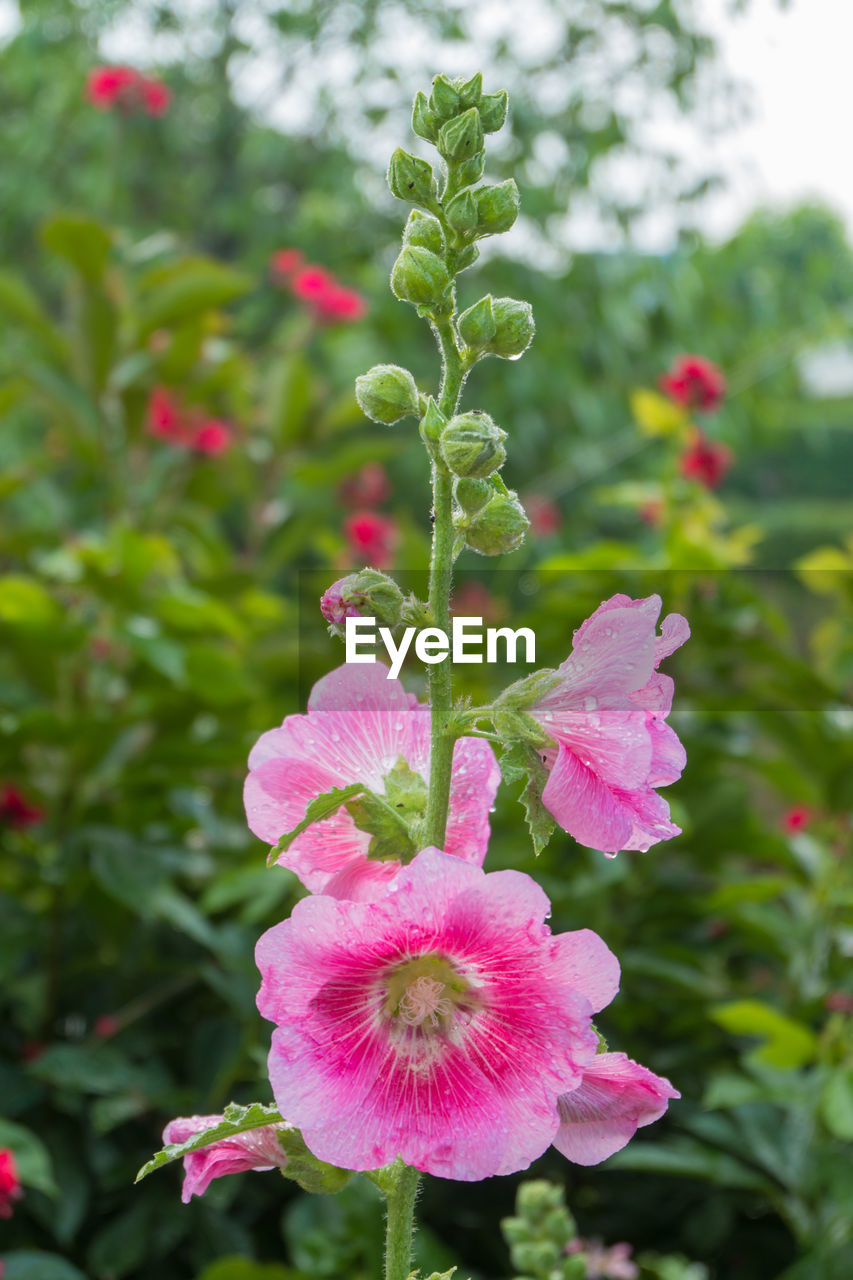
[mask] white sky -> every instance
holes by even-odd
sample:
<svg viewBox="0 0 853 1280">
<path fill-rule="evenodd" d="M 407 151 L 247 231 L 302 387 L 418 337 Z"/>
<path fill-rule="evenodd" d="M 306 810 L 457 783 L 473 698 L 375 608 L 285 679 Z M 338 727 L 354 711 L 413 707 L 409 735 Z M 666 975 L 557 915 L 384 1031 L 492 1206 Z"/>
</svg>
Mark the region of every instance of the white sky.
<svg viewBox="0 0 853 1280">
<path fill-rule="evenodd" d="M 666 144 L 684 155 L 698 157 L 697 172 L 715 168 L 727 177 L 726 191 L 707 197 L 691 220 L 714 239 L 728 236 L 757 205 L 788 206 L 813 197 L 839 210 L 853 234 L 853 0 L 794 0 L 783 10 L 776 0 L 753 0 L 747 15 L 730 16 L 731 0 L 692 0 L 694 12 L 720 43 L 721 62 L 727 71 L 745 86 L 752 111 L 751 121 L 719 137 L 704 129 L 700 120 L 650 119 L 645 130 L 650 139 Z M 645 248 L 663 248 L 673 240 L 673 220 L 652 212 L 638 237 Z M 601 238 L 601 224 L 585 223 L 582 213 L 570 238 L 576 248 Z M 16 0 L 0 0 L 0 41 L 17 27 Z M 612 180 L 622 180 L 617 168 Z"/>
</svg>

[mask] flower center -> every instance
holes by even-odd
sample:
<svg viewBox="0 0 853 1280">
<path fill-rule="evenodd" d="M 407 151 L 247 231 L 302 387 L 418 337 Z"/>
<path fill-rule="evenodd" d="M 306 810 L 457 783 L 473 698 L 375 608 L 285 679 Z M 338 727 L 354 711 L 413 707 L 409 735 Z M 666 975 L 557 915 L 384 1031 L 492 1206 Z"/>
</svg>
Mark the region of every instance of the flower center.
<svg viewBox="0 0 853 1280">
<path fill-rule="evenodd" d="M 428 954 L 405 961 L 391 972 L 387 979 L 383 1013 L 401 1028 L 418 1028 L 423 1035 L 442 1028 L 447 1032 L 452 1027 L 457 1013 L 472 1013 L 478 1003 L 471 984 L 457 972 L 449 960 L 435 954 Z"/>
</svg>

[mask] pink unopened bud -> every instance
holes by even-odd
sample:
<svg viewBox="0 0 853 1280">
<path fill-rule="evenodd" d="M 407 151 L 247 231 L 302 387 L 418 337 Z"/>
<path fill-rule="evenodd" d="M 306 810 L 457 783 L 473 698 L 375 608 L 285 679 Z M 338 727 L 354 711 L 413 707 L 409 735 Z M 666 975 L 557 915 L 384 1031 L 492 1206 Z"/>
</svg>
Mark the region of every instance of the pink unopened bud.
<svg viewBox="0 0 853 1280">
<path fill-rule="evenodd" d="M 352 604 L 345 601 L 343 595 L 348 585 L 354 582 L 355 575 L 350 575 L 336 581 L 321 597 L 320 608 L 322 616 L 330 623 L 340 625 L 349 617 L 363 617 L 361 611 Z"/>
</svg>

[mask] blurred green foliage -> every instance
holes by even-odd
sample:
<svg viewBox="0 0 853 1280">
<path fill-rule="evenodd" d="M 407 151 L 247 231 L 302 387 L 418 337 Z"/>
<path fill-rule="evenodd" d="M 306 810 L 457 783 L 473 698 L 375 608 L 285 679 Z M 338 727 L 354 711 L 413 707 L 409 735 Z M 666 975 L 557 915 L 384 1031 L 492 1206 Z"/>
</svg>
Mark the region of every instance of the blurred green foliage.
<svg viewBox="0 0 853 1280">
<path fill-rule="evenodd" d="M 342 656 L 317 627 L 312 602 L 346 556 L 340 485 L 372 459 L 389 468 L 401 566 L 420 569 L 429 545 L 423 453 L 409 435 L 365 423 L 352 397 L 353 378 L 379 359 L 402 360 L 433 390 L 434 356 L 385 283 L 401 213 L 379 193 L 379 168 L 354 143 L 366 120 L 399 142 L 411 85 L 378 35 L 395 22 L 432 32 L 436 61 L 470 54 L 471 10 L 438 4 L 292 5 L 264 12 L 255 31 L 237 3 L 195 12 L 141 6 L 131 12 L 154 27 L 176 101 L 162 121 L 96 113 L 81 96 L 101 36 L 130 12 L 124 5 L 25 2 L 21 30 L 0 49 L 0 205 L 4 209 L 0 312 L 0 786 L 14 785 L 44 820 L 2 830 L 0 1144 L 14 1149 L 26 1194 L 0 1229 L 6 1280 L 303 1280 L 311 1275 L 376 1280 L 382 1227 L 374 1187 L 358 1178 L 337 1196 L 309 1198 L 273 1174 L 225 1179 L 183 1207 L 174 1170 L 132 1186 L 168 1118 L 267 1097 L 266 1031 L 255 1010 L 254 942 L 303 892 L 248 833 L 239 800 L 247 752 L 258 734 L 300 706 L 304 687 Z M 689 617 L 694 635 L 678 659 L 675 721 L 690 763 L 671 800 L 685 835 L 646 854 L 606 859 L 558 835 L 534 862 L 514 796 L 501 794 L 488 866 L 519 866 L 540 878 L 554 902 L 554 928 L 595 927 L 623 961 L 623 991 L 600 1025 L 612 1045 L 671 1077 L 684 1096 L 664 1120 L 599 1169 L 578 1169 L 549 1153 L 538 1170 L 564 1187 L 582 1236 L 629 1242 L 664 1277 L 667 1258 L 684 1255 L 733 1280 L 846 1280 L 853 1270 L 850 1143 L 853 1138 L 853 883 L 849 869 L 853 760 L 850 522 L 851 400 L 806 393 L 801 359 L 848 335 L 853 255 L 836 220 L 820 209 L 757 215 L 726 245 L 685 236 L 669 255 L 568 252 L 559 217 L 631 134 L 630 113 L 615 108 L 614 78 L 656 83 L 686 107 L 710 46 L 678 18 L 679 5 L 596 3 L 545 6 L 557 25 L 548 49 L 526 53 L 498 34 L 484 54 L 517 89 L 512 135 L 494 174 L 517 173 L 528 223 L 517 234 L 518 257 L 491 258 L 464 288 L 532 298 L 538 337 L 520 365 L 479 365 L 470 391 L 510 434 L 510 482 L 556 501 L 562 523 L 486 574 L 474 556 L 460 562 L 460 581 L 485 585 L 490 606 L 535 628 L 543 661 L 559 662 L 574 627 L 608 594 L 657 592 Z M 698 350 L 724 367 L 732 393 L 710 429 L 736 452 L 736 467 L 717 496 L 679 480 L 673 439 L 640 431 L 629 406 L 681 350 Z M 491 1280 L 511 1272 L 495 1220 L 510 1213 L 517 1179 L 466 1187 L 431 1180 L 424 1191 L 419 1267 Z M 268 255 L 293 244 L 365 292 L 371 311 L 359 324 L 320 328 L 268 278 Z M 158 385 L 236 433 L 229 452 L 210 458 L 149 434 L 148 399 Z M 270 38 L 278 60 L 269 95 L 293 81 L 311 106 L 284 134 L 266 123 L 244 85 L 258 44 Z M 323 68 L 349 50 L 361 106 Z M 640 511 L 665 483 L 670 507 L 665 524 L 645 523 Z M 618 66 L 606 46 L 616 28 L 629 36 L 629 66 Z M 642 214 L 597 195 L 605 224 Z M 530 268 L 538 243 L 549 246 L 549 270 Z M 755 524 L 764 536 L 732 544 L 738 530 Z M 799 830 L 784 828 L 794 806 L 808 813 Z"/>
</svg>

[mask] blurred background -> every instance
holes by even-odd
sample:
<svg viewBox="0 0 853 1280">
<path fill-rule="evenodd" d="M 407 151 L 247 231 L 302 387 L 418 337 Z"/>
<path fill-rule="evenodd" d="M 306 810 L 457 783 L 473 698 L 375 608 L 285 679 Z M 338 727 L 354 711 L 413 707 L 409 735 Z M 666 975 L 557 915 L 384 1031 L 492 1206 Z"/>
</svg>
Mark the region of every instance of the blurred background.
<svg viewBox="0 0 853 1280">
<path fill-rule="evenodd" d="M 303 890 L 247 831 L 240 801 L 247 751 L 260 733 L 303 706 L 304 689 L 343 655 L 319 629 L 315 598 L 341 569 L 366 563 L 417 571 L 427 562 L 429 482 L 410 423 L 388 431 L 365 421 L 352 398 L 353 377 L 381 360 L 407 365 L 427 391 L 438 375 L 429 333 L 386 285 L 406 211 L 386 192 L 383 167 L 396 144 L 427 154 L 408 128 L 411 97 L 438 72 L 484 75 L 512 95 L 509 127 L 489 141 L 488 178 L 517 177 L 524 216 L 460 281 L 464 307 L 486 292 L 531 300 L 538 333 L 522 362 L 483 361 L 468 394 L 510 433 L 508 472 L 533 520 L 526 547 L 501 561 L 459 560 L 457 609 L 535 627 L 545 662 L 565 656 L 573 629 L 608 594 L 657 592 L 690 619 L 694 637 L 670 665 L 679 683 L 674 717 L 690 766 L 668 795 L 684 835 L 645 854 L 606 859 L 558 833 L 535 862 L 513 788 L 501 792 L 487 867 L 518 865 L 539 877 L 554 901 L 554 929 L 595 927 L 623 961 L 622 993 L 599 1024 L 610 1044 L 672 1079 L 684 1098 L 603 1167 L 581 1170 L 550 1153 L 533 1170 L 564 1187 L 595 1276 L 672 1280 L 846 1280 L 853 1272 L 853 882 L 849 860 L 853 784 L 853 339 L 848 67 L 851 20 L 837 0 L 529 0 L 523 12 L 508 0 L 82 2 L 0 1 L 0 974 L 0 1250 L 6 1280 L 379 1280 L 382 1222 L 372 1186 L 358 1179 L 337 1197 L 308 1197 L 273 1174 L 229 1177 L 183 1207 L 176 1167 L 131 1185 L 169 1118 L 269 1096 L 252 948 L 260 932 L 287 914 Z M 472 1186 L 431 1180 L 423 1196 L 418 1265 L 480 1280 L 507 1280 L 513 1265 L 495 1224 L 512 1209 L 517 1177 Z"/>
</svg>

